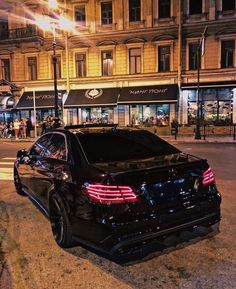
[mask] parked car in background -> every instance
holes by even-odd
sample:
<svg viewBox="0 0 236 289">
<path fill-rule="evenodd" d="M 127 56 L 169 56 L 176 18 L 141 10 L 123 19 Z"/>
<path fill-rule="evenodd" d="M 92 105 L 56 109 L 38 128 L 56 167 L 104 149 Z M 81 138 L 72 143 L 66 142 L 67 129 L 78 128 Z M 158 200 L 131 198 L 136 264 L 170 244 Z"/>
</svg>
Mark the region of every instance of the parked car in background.
<svg viewBox="0 0 236 289">
<path fill-rule="evenodd" d="M 191 229 L 197 226 L 210 226 L 219 222 L 221 217 L 220 210 L 221 197 L 216 187 L 214 175 L 206 160 L 184 153 L 157 136 L 145 130 L 129 128 L 119 128 L 113 125 L 93 126 L 71 126 L 54 130 L 43 135 L 27 150 L 18 151 L 14 167 L 14 181 L 17 193 L 21 195 L 27 195 L 33 202 L 48 218 L 51 224 L 53 235 L 58 245 L 62 247 L 69 247 L 79 243 L 99 251 L 111 257 L 126 255 L 137 249 L 141 250 L 161 237 L 183 230 Z"/>
</svg>

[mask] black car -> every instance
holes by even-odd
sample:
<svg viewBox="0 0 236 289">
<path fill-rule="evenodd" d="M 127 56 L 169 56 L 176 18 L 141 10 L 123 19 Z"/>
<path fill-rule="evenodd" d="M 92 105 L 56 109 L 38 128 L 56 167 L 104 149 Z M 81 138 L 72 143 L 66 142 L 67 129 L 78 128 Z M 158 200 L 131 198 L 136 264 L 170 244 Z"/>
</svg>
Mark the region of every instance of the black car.
<svg viewBox="0 0 236 289">
<path fill-rule="evenodd" d="M 58 245 L 62 247 L 70 247 L 78 242 L 83 245 L 111 256 L 127 254 L 133 250 L 148 245 L 162 236 L 199 226 L 210 226 L 220 221 L 221 216 L 220 211 L 221 197 L 216 187 L 214 175 L 206 160 L 184 153 L 152 133 L 145 130 L 129 128 L 120 128 L 108 125 L 103 127 L 97 126 L 73 126 L 57 129 L 42 136 L 35 142 L 29 150 L 18 151 L 14 167 L 14 181 L 17 193 L 21 195 L 27 195 L 33 202 L 50 220 L 53 234 Z"/>
</svg>

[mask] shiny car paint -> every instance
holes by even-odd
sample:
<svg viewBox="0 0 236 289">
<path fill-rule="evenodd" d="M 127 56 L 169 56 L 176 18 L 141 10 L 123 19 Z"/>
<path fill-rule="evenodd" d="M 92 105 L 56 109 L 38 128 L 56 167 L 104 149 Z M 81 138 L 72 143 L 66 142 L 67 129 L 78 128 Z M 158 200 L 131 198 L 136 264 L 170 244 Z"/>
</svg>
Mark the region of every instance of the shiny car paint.
<svg viewBox="0 0 236 289">
<path fill-rule="evenodd" d="M 14 169 L 19 176 L 21 182 L 22 190 L 45 215 L 50 219 L 50 198 L 55 192 L 63 203 L 74 240 L 78 241 L 82 244 L 111 256 L 115 256 L 129 253 L 133 248 L 156 240 L 161 236 L 202 225 L 210 226 L 220 221 L 220 208 L 221 198 L 214 181 L 207 185 L 203 185 L 203 175 L 209 168 L 207 161 L 190 155 L 185 154 L 176 149 L 169 155 L 162 154 L 158 156 L 141 159 L 131 159 L 112 161 L 90 162 L 88 154 L 84 145 L 79 136 L 89 134 L 92 138 L 93 130 L 71 129 L 59 129 L 45 134 L 26 152 L 20 152 L 15 164 Z M 86 190 L 88 184 L 98 184 L 131 187 L 137 196 L 137 201 L 117 203 L 103 203 L 90 198 Z M 55 149 L 52 144 L 48 145 L 53 138 L 65 141 L 63 156 L 58 153 L 59 147 Z M 117 134 L 129 134 L 137 130 L 127 129 L 117 129 Z M 104 135 L 104 129 L 96 128 L 96 134 Z M 47 155 L 47 151 L 54 151 L 53 157 Z M 105 133 L 111 133 L 109 127 Z M 34 147 L 38 148 L 35 154 Z M 166 142 L 162 141 L 163 146 Z"/>
</svg>

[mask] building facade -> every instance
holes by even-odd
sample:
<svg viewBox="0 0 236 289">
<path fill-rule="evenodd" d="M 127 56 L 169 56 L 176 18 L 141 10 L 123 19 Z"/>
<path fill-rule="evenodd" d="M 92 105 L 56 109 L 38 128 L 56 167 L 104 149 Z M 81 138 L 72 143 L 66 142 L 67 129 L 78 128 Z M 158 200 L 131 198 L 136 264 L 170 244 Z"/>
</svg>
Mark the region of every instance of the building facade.
<svg viewBox="0 0 236 289">
<path fill-rule="evenodd" d="M 74 31 L 63 31 L 60 27 L 56 29 L 56 50 L 57 62 L 56 66 L 60 108 L 65 122 L 71 124 L 90 122 L 113 122 L 122 125 L 152 125 L 168 127 L 173 119 L 177 119 L 181 125 L 190 125 L 196 123 L 197 109 L 200 109 L 201 119 L 211 124 L 222 125 L 236 123 L 236 55 L 235 51 L 236 29 L 236 7 L 235 0 L 94 0 L 65 0 L 59 2 L 59 8 L 53 14 L 62 14 L 75 23 Z M 14 113 L 18 113 L 20 118 L 33 117 L 33 98 L 34 94 L 38 121 L 48 115 L 54 115 L 54 83 L 52 57 L 53 57 L 52 44 L 53 40 L 52 33 L 39 28 L 35 21 L 38 15 L 52 15 L 52 12 L 42 1 L 5 1 L 0 4 L 0 61 L 1 65 L 0 78 L 19 87 L 21 97 L 18 102 L 19 95 L 15 96 Z M 199 91 L 197 82 L 198 54 L 199 40 L 203 45 L 199 58 L 200 74 Z M 0 121 L 4 121 L 4 105 Z M 207 25 L 207 30 L 204 40 L 202 34 Z"/>
</svg>

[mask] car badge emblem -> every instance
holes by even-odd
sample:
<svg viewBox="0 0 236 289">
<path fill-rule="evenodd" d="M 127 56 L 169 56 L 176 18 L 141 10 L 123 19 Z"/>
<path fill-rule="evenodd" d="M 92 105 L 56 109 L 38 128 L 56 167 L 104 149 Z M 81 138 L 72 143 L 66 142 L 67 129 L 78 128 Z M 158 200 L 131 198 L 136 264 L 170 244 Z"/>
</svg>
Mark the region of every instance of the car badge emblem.
<svg viewBox="0 0 236 289">
<path fill-rule="evenodd" d="M 99 97 L 103 94 L 103 90 L 101 89 L 90 89 L 85 92 L 85 96 L 90 99 L 94 99 Z"/>
</svg>

